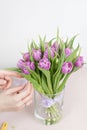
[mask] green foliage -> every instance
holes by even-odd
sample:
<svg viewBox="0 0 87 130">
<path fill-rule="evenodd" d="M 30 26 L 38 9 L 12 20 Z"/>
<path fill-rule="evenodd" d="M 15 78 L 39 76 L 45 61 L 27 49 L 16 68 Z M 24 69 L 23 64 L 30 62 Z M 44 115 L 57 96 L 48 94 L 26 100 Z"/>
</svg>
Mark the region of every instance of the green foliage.
<svg viewBox="0 0 87 130">
<path fill-rule="evenodd" d="M 29 44 L 28 42 L 28 51 L 30 55 L 30 61 L 33 61 L 35 64 L 35 69 L 34 71 L 25 66 L 25 68 L 31 73 L 27 75 L 22 73 L 22 70 L 18 68 L 9 68 L 9 70 L 17 71 L 18 72 L 22 74 L 22 76 L 23 76 L 32 83 L 35 89 L 41 93 L 46 95 L 49 94 L 53 94 L 61 92 L 64 88 L 67 81 L 71 74 L 81 68 L 82 67 L 75 67 L 74 64 L 77 59 L 80 55 L 81 49 L 79 43 L 78 46 L 74 49 L 73 45 L 74 45 L 75 38 L 78 36 L 76 35 L 69 40 L 67 37 L 66 41 L 64 41 L 60 38 L 59 34 L 59 30 L 57 28 L 57 31 L 56 36 L 47 42 L 46 39 L 46 34 L 42 39 L 40 35 L 39 37 L 39 44 L 37 44 L 33 39 L 32 42 Z M 43 57 L 43 55 L 47 47 L 48 51 L 48 58 L 51 63 L 51 66 L 49 70 L 41 69 L 43 68 L 38 67 L 38 61 L 36 61 L 33 59 L 32 52 L 32 48 L 39 49 L 41 49 L 42 55 L 42 59 Z M 71 72 L 67 74 L 63 74 L 61 70 L 64 62 L 72 62 L 73 64 L 73 68 Z M 54 57 L 51 56 L 51 52 L 50 50 L 52 46 L 53 42 L 54 43 L 56 42 L 58 44 L 58 48 L 57 51 L 54 51 Z M 72 51 L 72 53 L 67 57 L 66 58 L 65 51 L 66 48 L 70 48 Z"/>
<path fill-rule="evenodd" d="M 50 71 L 42 69 L 38 67 L 40 71 L 44 74 L 47 80 L 47 85 L 49 89 L 49 91 L 52 95 L 53 93 L 52 87 L 51 78 Z"/>
<path fill-rule="evenodd" d="M 78 57 L 77 53 L 78 53 L 80 48 L 79 43 L 77 47 L 74 51 L 73 51 L 71 55 L 67 58 L 66 59 L 65 61 L 68 62 L 72 61 L 73 59 Z"/>
<path fill-rule="evenodd" d="M 56 39 L 55 37 L 51 39 L 48 43 L 49 46 L 51 46 L 53 41 Z"/>
<path fill-rule="evenodd" d="M 44 74 L 42 72 L 41 81 L 41 85 L 43 89 L 45 94 L 50 94 L 50 92 L 47 84 L 47 80 Z"/>
<path fill-rule="evenodd" d="M 74 36 L 70 39 L 70 40 L 67 45 L 67 47 L 72 48 L 73 48 L 73 44 L 75 39 L 78 35 L 78 34 Z"/>
<path fill-rule="evenodd" d="M 29 55 L 30 53 L 30 60 L 33 61 L 34 61 L 32 54 L 33 41 L 29 44 L 29 43 L 27 44 Z"/>
<path fill-rule="evenodd" d="M 50 68 L 51 75 L 53 75 L 55 71 L 55 69 L 59 68 L 58 67 L 58 64 L 55 62 L 58 60 L 57 55 L 55 57 L 51 59 L 51 70 Z M 57 67 L 56 68 L 56 66 L 57 66 Z"/>
<path fill-rule="evenodd" d="M 37 80 L 38 83 L 41 84 L 41 80 L 39 75 L 34 71 L 30 69 L 27 67 L 25 68 L 30 72 L 32 77 L 36 80 Z"/>
<path fill-rule="evenodd" d="M 62 42 L 61 40 L 61 48 L 62 50 L 61 55 L 58 62 L 58 68 L 57 68 L 55 73 L 53 75 L 53 87 L 55 92 L 56 87 L 58 87 L 58 85 L 61 75 L 61 71 L 62 65 L 64 61 L 65 56 L 64 49 L 65 51 L 65 46 Z"/>
<path fill-rule="evenodd" d="M 21 70 L 21 69 L 15 67 L 13 68 L 4 68 L 6 69 L 4 70 L 15 71 L 19 73 L 23 72 Z"/>
<path fill-rule="evenodd" d="M 34 80 L 36 79 L 32 78 L 30 74 L 28 75 L 23 74 L 21 75 L 25 77 L 24 78 L 31 82 L 36 90 L 41 93 L 44 94 L 45 94 L 41 86 L 37 81 L 38 80 Z"/>
<path fill-rule="evenodd" d="M 44 45 L 46 37 L 46 35 L 42 41 L 42 39 L 40 35 L 39 34 L 39 39 L 41 51 L 44 52 L 45 50 L 45 46 Z"/>
<path fill-rule="evenodd" d="M 70 72 L 70 74 L 66 74 L 62 82 L 59 87 L 60 88 L 57 88 L 56 92 L 58 93 L 62 91 L 64 89 L 66 82 L 71 74 Z"/>
</svg>

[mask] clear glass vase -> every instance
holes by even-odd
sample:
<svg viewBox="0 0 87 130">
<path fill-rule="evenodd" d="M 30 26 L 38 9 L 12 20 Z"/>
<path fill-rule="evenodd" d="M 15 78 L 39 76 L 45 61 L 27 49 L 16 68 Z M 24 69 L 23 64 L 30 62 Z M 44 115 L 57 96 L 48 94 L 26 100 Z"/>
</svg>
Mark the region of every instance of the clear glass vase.
<svg viewBox="0 0 87 130">
<path fill-rule="evenodd" d="M 34 103 L 35 105 L 34 110 L 35 108 L 34 112 L 36 117 L 41 120 L 47 125 L 49 125 L 57 123 L 59 120 L 60 122 L 60 120 L 62 116 L 63 101 L 64 97 L 64 89 L 63 91 L 57 94 L 50 94 L 46 95 L 46 96 L 39 93 L 40 92 L 35 91 L 34 96 Z"/>
</svg>

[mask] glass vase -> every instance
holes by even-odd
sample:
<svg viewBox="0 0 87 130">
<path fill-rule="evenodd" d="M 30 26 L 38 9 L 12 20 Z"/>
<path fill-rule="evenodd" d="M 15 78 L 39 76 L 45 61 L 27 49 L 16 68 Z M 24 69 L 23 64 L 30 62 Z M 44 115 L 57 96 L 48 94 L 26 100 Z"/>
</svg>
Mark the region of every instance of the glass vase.
<svg viewBox="0 0 87 130">
<path fill-rule="evenodd" d="M 49 125 L 57 123 L 59 120 L 60 122 L 60 120 L 62 116 L 63 101 L 64 97 L 64 90 L 61 92 L 57 94 L 50 94 L 46 95 L 46 96 L 41 94 L 35 90 L 34 97 L 34 105 L 35 103 L 34 109 L 35 117 L 36 117 L 41 120 L 47 125 Z"/>
</svg>

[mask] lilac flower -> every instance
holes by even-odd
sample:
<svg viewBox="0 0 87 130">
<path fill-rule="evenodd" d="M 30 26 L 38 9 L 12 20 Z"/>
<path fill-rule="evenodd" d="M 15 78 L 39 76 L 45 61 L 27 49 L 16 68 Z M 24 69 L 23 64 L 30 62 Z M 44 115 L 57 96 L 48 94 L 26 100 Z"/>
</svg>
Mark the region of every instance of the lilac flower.
<svg viewBox="0 0 87 130">
<path fill-rule="evenodd" d="M 32 48 L 32 53 L 34 60 L 39 61 L 41 58 L 42 54 L 40 48 L 39 50 L 33 49 Z"/>
<path fill-rule="evenodd" d="M 18 68 L 23 69 L 25 65 L 25 63 L 23 59 L 20 59 L 17 64 Z"/>
<path fill-rule="evenodd" d="M 26 67 L 29 67 L 29 69 L 34 70 L 35 70 L 35 66 L 34 62 L 29 62 L 31 61 L 27 62 L 26 63 Z"/>
<path fill-rule="evenodd" d="M 31 70 L 35 70 L 35 66 L 34 62 L 31 62 L 30 64 L 30 68 Z"/>
<path fill-rule="evenodd" d="M 65 52 L 67 58 L 72 52 L 73 51 L 69 48 L 67 48 L 66 47 Z"/>
<path fill-rule="evenodd" d="M 25 62 L 25 65 L 28 67 L 30 67 L 30 61 L 26 61 L 28 62 Z"/>
<path fill-rule="evenodd" d="M 73 67 L 73 66 L 72 62 L 64 62 L 62 66 L 62 73 L 66 74 L 71 72 Z"/>
<path fill-rule="evenodd" d="M 25 68 L 23 68 L 22 71 L 24 74 L 30 74 L 30 72 Z"/>
<path fill-rule="evenodd" d="M 24 60 L 20 59 L 18 62 L 17 66 L 19 67 L 17 68 L 20 68 L 24 74 L 30 74 L 29 70 L 25 67 L 27 67 L 32 70 L 35 70 L 35 66 L 34 62 L 29 62 L 31 61 L 24 62 Z"/>
<path fill-rule="evenodd" d="M 58 48 L 59 46 L 57 42 L 54 42 L 51 47 L 53 51 L 58 51 Z"/>
<path fill-rule="evenodd" d="M 24 68 L 22 68 L 22 70 L 24 74 L 30 74 L 29 70 L 27 68 L 29 68 L 30 70 L 35 70 L 35 65 L 34 65 L 34 62 L 30 62 L 29 60 L 28 62 L 25 62 L 25 65 Z M 28 67 L 26 68 L 26 67 Z"/>
<path fill-rule="evenodd" d="M 80 58 L 79 56 L 74 64 L 76 67 L 81 67 L 84 63 L 83 57 L 81 55 Z"/>
<path fill-rule="evenodd" d="M 29 61 L 30 60 L 30 56 L 29 52 L 27 52 L 23 54 L 23 58 L 25 61 Z"/>
<path fill-rule="evenodd" d="M 44 58 L 48 58 L 48 50 L 49 52 L 50 50 L 50 54 L 53 59 L 54 55 L 54 50 L 51 48 L 49 48 L 49 51 L 47 47 L 46 49 L 43 56 Z"/>
<path fill-rule="evenodd" d="M 40 60 L 38 64 L 39 67 L 46 70 L 49 70 L 51 65 L 50 61 L 46 58 L 44 58 Z"/>
</svg>

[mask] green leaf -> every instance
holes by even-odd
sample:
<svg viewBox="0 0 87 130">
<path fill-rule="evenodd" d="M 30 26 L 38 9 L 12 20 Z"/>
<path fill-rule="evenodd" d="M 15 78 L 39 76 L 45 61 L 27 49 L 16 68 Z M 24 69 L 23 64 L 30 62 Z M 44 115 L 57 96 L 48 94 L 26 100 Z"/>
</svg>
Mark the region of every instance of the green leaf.
<svg viewBox="0 0 87 130">
<path fill-rule="evenodd" d="M 28 40 L 27 42 L 27 46 L 29 54 L 31 51 L 30 45 Z"/>
<path fill-rule="evenodd" d="M 15 68 L 6 68 L 6 70 L 13 71 L 15 71 L 21 73 L 23 71 L 21 69 L 17 68 L 13 67 Z"/>
<path fill-rule="evenodd" d="M 65 45 L 63 43 L 61 55 L 59 58 L 58 64 L 58 68 L 54 74 L 53 77 L 54 80 L 56 76 L 56 73 L 57 75 L 59 71 L 60 71 L 65 58 L 65 54 L 64 49 L 65 51 Z"/>
<path fill-rule="evenodd" d="M 33 39 L 32 43 L 33 41 L 33 46 L 35 49 L 39 49 L 39 48 Z"/>
<path fill-rule="evenodd" d="M 72 48 L 73 46 L 74 41 L 75 39 L 78 35 L 78 34 L 74 36 L 73 36 L 69 42 L 67 46 L 67 47 Z"/>
<path fill-rule="evenodd" d="M 50 48 L 48 46 L 48 58 L 51 59 L 52 59 L 51 52 Z"/>
<path fill-rule="evenodd" d="M 59 83 L 61 71 L 62 65 L 64 61 L 65 57 L 65 51 L 64 53 L 65 47 L 65 45 L 63 43 L 62 49 L 62 53 L 59 59 L 58 64 L 58 68 L 55 73 L 54 73 L 52 82 L 54 82 L 53 85 L 53 90 L 57 89 L 56 88 L 56 86 L 57 88 Z"/>
<path fill-rule="evenodd" d="M 43 45 L 46 41 L 46 34 L 43 39 Z"/>
<path fill-rule="evenodd" d="M 40 47 L 42 52 L 46 51 L 45 50 L 45 48 L 42 38 L 39 36 Z"/>
<path fill-rule="evenodd" d="M 36 80 L 37 80 L 38 83 L 41 84 L 40 76 L 34 71 L 30 69 L 26 66 L 24 67 L 29 71 L 31 76 Z"/>
<path fill-rule="evenodd" d="M 46 94 L 50 94 L 49 87 L 48 89 L 46 77 L 42 74 L 41 78 L 42 80 L 42 87 L 45 93 Z"/>
<path fill-rule="evenodd" d="M 65 45 L 62 39 L 60 37 L 60 48 L 63 50 L 65 50 Z"/>
<path fill-rule="evenodd" d="M 44 92 L 41 86 L 37 81 L 38 80 L 33 79 L 30 74 L 28 75 L 22 74 L 24 78 L 25 78 L 32 83 L 34 88 L 39 92 L 43 94 L 44 94 Z"/>
<path fill-rule="evenodd" d="M 52 85 L 51 80 L 50 71 L 43 69 L 42 69 L 38 67 L 40 71 L 44 74 L 47 80 L 47 83 L 50 93 L 53 94 Z"/>
<path fill-rule="evenodd" d="M 60 73 L 57 75 L 56 76 L 55 81 L 54 92 L 56 92 L 56 88 L 57 90 L 59 88 L 59 84 L 62 76 L 64 74 Z"/>
<path fill-rule="evenodd" d="M 67 48 L 68 40 L 68 36 L 65 42 L 65 48 Z"/>
<path fill-rule="evenodd" d="M 50 70 L 52 76 L 54 72 L 55 68 L 56 70 L 55 66 L 56 66 L 57 54 L 53 59 L 52 57 L 51 69 Z"/>
<path fill-rule="evenodd" d="M 75 49 L 69 57 L 67 57 L 65 61 L 67 61 L 65 62 L 71 61 L 75 58 L 77 57 L 77 51 L 78 53 L 80 46 L 79 48 L 79 43 L 76 49 Z"/>
<path fill-rule="evenodd" d="M 60 69 L 56 74 L 54 79 L 54 76 L 52 82 L 53 80 L 53 90 L 55 91 L 58 86 L 60 77 Z"/>
<path fill-rule="evenodd" d="M 57 28 L 57 33 L 56 40 L 58 43 L 59 37 L 59 28 Z"/>
<path fill-rule="evenodd" d="M 33 61 L 34 61 L 32 54 L 33 43 L 32 41 L 29 45 L 29 43 L 27 44 L 28 48 L 28 51 L 30 55 L 30 60 Z"/>
<path fill-rule="evenodd" d="M 81 52 L 81 49 L 80 46 L 78 52 L 79 50 L 78 54 L 78 58 L 79 57 Z"/>
<path fill-rule="evenodd" d="M 51 47 L 53 40 L 57 39 L 55 37 L 51 39 L 48 43 L 49 47 L 50 45 Z"/>
<path fill-rule="evenodd" d="M 65 77 L 59 87 L 56 91 L 58 93 L 62 91 L 65 87 L 66 82 L 71 74 L 72 73 L 65 75 Z"/>
<path fill-rule="evenodd" d="M 82 67 L 74 67 L 72 71 L 73 72 L 75 72 L 81 68 Z"/>
</svg>

